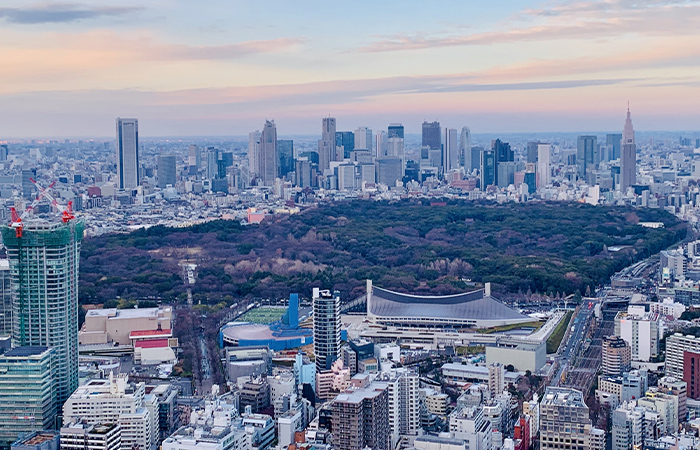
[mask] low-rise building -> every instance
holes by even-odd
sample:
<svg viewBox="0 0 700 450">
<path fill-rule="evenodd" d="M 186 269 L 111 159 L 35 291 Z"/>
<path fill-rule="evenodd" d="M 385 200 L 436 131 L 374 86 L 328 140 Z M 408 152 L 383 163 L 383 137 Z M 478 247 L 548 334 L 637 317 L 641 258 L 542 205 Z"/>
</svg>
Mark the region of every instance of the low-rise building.
<svg viewBox="0 0 700 450">
<path fill-rule="evenodd" d="M 100 309 L 94 309 L 87 311 L 84 324 L 79 333 L 79 344 L 97 344 L 116 343 L 120 345 L 132 345 L 132 332 L 157 331 L 168 333 L 172 328 L 172 306 L 162 306 L 157 308 L 119 309 L 114 308 Z"/>
<path fill-rule="evenodd" d="M 60 429 L 60 448 L 66 450 L 119 450 L 122 448 L 121 435 L 121 431 L 118 424 L 97 424 L 75 423 L 70 423 Z"/>
</svg>

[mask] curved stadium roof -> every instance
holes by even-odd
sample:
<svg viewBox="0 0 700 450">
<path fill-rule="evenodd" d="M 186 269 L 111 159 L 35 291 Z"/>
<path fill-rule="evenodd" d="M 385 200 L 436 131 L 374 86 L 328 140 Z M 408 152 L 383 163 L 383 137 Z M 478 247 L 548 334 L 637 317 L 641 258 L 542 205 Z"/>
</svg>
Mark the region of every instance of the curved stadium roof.
<svg viewBox="0 0 700 450">
<path fill-rule="evenodd" d="M 483 290 L 447 296 L 430 296 L 399 293 L 376 287 L 373 287 L 370 301 L 369 312 L 378 317 L 410 317 L 418 319 L 425 318 L 441 319 L 445 318 L 454 319 L 491 321 L 498 320 L 514 321 L 529 320 L 528 316 L 522 314 L 512 309 L 490 296 L 485 296 Z"/>
</svg>

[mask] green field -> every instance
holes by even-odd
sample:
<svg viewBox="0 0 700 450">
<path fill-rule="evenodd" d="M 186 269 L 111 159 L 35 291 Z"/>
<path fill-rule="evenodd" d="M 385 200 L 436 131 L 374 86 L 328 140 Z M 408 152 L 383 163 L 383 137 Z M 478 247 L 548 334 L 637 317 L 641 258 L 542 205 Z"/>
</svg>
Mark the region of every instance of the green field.
<svg viewBox="0 0 700 450">
<path fill-rule="evenodd" d="M 258 307 L 247 312 L 236 320 L 240 322 L 250 322 L 260 324 L 270 324 L 282 318 L 286 311 L 286 308 L 262 307 Z"/>
<path fill-rule="evenodd" d="M 550 336 L 546 341 L 547 353 L 548 354 L 556 353 L 563 338 L 567 330 L 570 321 L 573 315 L 573 311 L 569 311 L 562 320 L 557 326 Z"/>
</svg>

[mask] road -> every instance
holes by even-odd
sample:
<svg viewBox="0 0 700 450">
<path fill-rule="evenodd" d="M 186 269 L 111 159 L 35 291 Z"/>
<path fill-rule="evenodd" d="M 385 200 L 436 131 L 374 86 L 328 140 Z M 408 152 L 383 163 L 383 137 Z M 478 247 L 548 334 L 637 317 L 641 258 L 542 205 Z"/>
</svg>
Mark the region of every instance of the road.
<svg viewBox="0 0 700 450">
<path fill-rule="evenodd" d="M 212 381 L 211 361 L 203 330 L 200 330 L 198 337 L 198 341 L 202 358 L 201 363 L 202 380 L 197 380 L 197 395 L 207 395 L 211 393 Z"/>
<path fill-rule="evenodd" d="M 552 386 L 559 386 L 564 373 L 570 372 L 570 368 L 574 367 L 572 359 L 576 356 L 585 340 L 589 326 L 592 320 L 593 310 L 593 304 L 585 300 L 574 314 L 569 324 L 570 326 L 564 348 L 560 347 L 560 352 L 557 357 L 559 364 L 559 368 L 556 375 L 552 381 Z"/>
</svg>

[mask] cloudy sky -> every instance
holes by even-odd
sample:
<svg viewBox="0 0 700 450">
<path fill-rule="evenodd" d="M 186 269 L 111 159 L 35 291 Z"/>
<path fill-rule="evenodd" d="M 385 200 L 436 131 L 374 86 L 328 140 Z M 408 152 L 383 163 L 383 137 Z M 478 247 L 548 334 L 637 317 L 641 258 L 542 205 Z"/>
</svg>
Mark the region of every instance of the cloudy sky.
<svg viewBox="0 0 700 450">
<path fill-rule="evenodd" d="M 621 129 L 629 100 L 636 130 L 697 130 L 700 126 L 700 0 L 521 1 L 414 1 L 208 0 L 202 2 L 173 0 L 100 0 L 80 2 L 35 2 L 31 0 L 0 0 L 0 139 L 31 137 L 113 136 L 115 117 L 138 117 L 142 136 L 241 135 L 260 127 L 267 117 L 276 120 L 280 135 L 320 133 L 321 117 L 331 115 L 338 118 L 338 128 L 350 130 L 364 124 L 380 130 L 390 122 L 403 122 L 409 133 L 418 133 L 423 119 L 438 120 L 449 126 L 469 125 L 474 132 L 545 131 L 604 131 Z"/>
</svg>

